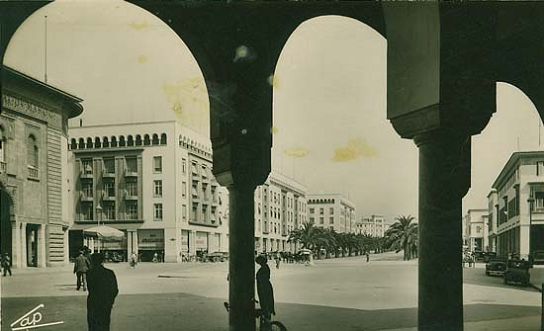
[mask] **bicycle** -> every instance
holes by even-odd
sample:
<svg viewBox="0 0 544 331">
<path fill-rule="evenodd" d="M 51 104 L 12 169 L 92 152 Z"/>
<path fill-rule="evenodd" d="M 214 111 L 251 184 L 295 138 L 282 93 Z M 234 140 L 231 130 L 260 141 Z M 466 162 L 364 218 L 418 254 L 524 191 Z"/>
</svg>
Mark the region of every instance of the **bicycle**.
<svg viewBox="0 0 544 331">
<path fill-rule="evenodd" d="M 259 318 L 260 323 L 259 324 L 259 330 L 262 331 L 287 331 L 287 329 L 284 325 L 284 324 L 278 321 L 274 321 L 266 319 L 263 315 L 262 313 L 262 309 L 260 308 L 255 308 L 255 318 Z M 230 306 L 228 302 L 224 302 L 224 306 L 227 311 L 231 310 L 230 309 Z M 258 303 L 257 299 L 254 303 Z"/>
</svg>

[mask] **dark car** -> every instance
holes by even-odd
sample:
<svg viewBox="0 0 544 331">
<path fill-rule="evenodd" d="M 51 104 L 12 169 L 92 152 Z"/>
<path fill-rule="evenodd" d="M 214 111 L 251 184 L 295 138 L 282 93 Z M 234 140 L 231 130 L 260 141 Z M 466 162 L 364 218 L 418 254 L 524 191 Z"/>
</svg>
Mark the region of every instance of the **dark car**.
<svg viewBox="0 0 544 331">
<path fill-rule="evenodd" d="M 504 283 L 507 284 L 514 283 L 518 283 L 524 286 L 528 286 L 530 281 L 530 276 L 529 271 L 530 265 L 528 261 L 522 260 L 508 260 L 507 264 L 507 268 L 504 274 Z"/>
<path fill-rule="evenodd" d="M 495 252 L 485 252 L 484 255 L 484 262 L 487 263 L 492 259 L 497 257 L 497 253 Z"/>
<path fill-rule="evenodd" d="M 228 260 L 228 253 L 226 252 L 215 252 L 207 255 L 207 257 L 208 261 L 213 262 L 223 262 L 226 260 Z"/>
<path fill-rule="evenodd" d="M 480 262 L 484 261 L 485 257 L 485 252 L 479 251 L 474 251 L 472 255 L 474 258 L 475 262 Z"/>
<path fill-rule="evenodd" d="M 495 257 L 489 260 L 486 265 L 486 272 L 485 272 L 487 276 L 503 276 L 504 273 L 506 269 L 507 263 L 507 258 Z"/>
<path fill-rule="evenodd" d="M 544 264 L 544 251 L 534 251 L 533 254 L 533 264 L 537 265 L 541 265 Z"/>
</svg>

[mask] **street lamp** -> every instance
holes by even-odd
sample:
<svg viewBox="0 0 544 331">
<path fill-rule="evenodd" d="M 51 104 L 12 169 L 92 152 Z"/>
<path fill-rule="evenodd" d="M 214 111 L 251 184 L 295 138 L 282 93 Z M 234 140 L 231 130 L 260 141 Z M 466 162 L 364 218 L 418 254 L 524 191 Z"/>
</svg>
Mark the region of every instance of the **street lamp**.
<svg viewBox="0 0 544 331">
<path fill-rule="evenodd" d="M 96 208 L 96 212 L 97 222 L 98 228 L 100 225 L 100 220 L 102 213 L 102 209 L 103 209 L 99 203 Z M 97 232 L 98 246 L 98 253 L 100 253 L 100 242 L 99 235 Z"/>
<path fill-rule="evenodd" d="M 527 201 L 529 204 L 529 241 L 528 239 L 529 245 L 529 260 L 532 265 L 533 260 L 532 251 L 532 243 L 531 239 L 532 235 L 532 212 L 535 199 L 533 197 L 531 193 Z"/>
</svg>

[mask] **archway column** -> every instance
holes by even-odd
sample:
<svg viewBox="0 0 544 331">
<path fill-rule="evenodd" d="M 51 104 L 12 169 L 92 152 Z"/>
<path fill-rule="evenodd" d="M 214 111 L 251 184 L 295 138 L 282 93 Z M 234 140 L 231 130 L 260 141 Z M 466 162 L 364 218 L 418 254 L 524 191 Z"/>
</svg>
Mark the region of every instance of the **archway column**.
<svg viewBox="0 0 544 331">
<path fill-rule="evenodd" d="M 459 135 L 454 132 L 439 131 L 424 134 L 414 137 L 419 149 L 419 263 L 418 323 L 419 330 L 463 330 L 463 291 L 462 254 L 462 199 L 468 190 L 470 178 L 470 162 L 466 163 L 470 158 L 470 136 Z"/>
</svg>

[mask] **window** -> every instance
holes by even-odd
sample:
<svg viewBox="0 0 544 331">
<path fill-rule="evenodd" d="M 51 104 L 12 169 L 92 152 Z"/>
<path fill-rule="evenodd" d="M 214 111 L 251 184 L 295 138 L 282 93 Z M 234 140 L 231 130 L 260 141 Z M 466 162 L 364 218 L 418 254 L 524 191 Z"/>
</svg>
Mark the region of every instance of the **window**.
<svg viewBox="0 0 544 331">
<path fill-rule="evenodd" d="M 161 133 L 160 144 L 162 145 L 166 145 L 167 143 L 167 136 L 164 132 L 162 135 Z"/>
<path fill-rule="evenodd" d="M 153 168 L 155 173 L 161 173 L 162 171 L 162 157 L 160 156 L 157 156 L 153 157 Z"/>
<path fill-rule="evenodd" d="M 155 180 L 154 183 L 154 197 L 162 197 L 162 180 Z"/>
<path fill-rule="evenodd" d="M 333 215 L 334 215 L 334 209 L 332 206 L 329 211 L 330 214 Z"/>
<path fill-rule="evenodd" d="M 104 188 L 105 196 L 108 197 L 115 197 L 115 188 L 114 181 L 105 181 L 104 184 Z"/>
<path fill-rule="evenodd" d="M 107 220 L 115 220 L 115 204 L 113 203 L 108 203 L 104 205 L 104 218 Z"/>
<path fill-rule="evenodd" d="M 137 161 L 136 157 L 126 157 L 126 171 L 130 173 L 137 173 Z"/>
<path fill-rule="evenodd" d="M 154 204 L 154 220 L 159 221 L 161 221 L 163 218 L 163 208 L 162 203 L 156 203 L 158 204 Z"/>
<path fill-rule="evenodd" d="M 324 217 L 320 217 L 320 224 L 324 224 Z"/>
<path fill-rule="evenodd" d="M 82 183 L 82 191 L 85 198 L 92 198 L 93 196 L 93 185 L 92 181 L 87 180 L 83 182 Z"/>
<path fill-rule="evenodd" d="M 185 199 L 186 195 L 187 187 L 186 182 L 182 182 L 182 197 L 184 197 Z"/>
<path fill-rule="evenodd" d="M 82 205 L 82 209 L 81 216 L 83 219 L 84 220 L 93 220 L 93 204 L 91 203 L 86 203 Z"/>
<path fill-rule="evenodd" d="M 129 179 L 127 178 L 125 185 L 127 192 L 128 195 L 131 196 L 137 196 L 137 183 L 136 179 L 131 178 Z"/>
<path fill-rule="evenodd" d="M 309 213 L 313 214 L 314 212 L 314 208 L 309 208 Z"/>
<path fill-rule="evenodd" d="M 187 160 L 184 158 L 182 158 L 182 173 L 185 174 L 187 169 L 186 170 L 187 164 Z"/>
<path fill-rule="evenodd" d="M 85 159 L 83 160 L 82 161 L 82 170 L 84 175 L 92 175 L 93 173 L 92 159 Z"/>
<path fill-rule="evenodd" d="M 330 217 L 329 219 L 329 223 L 332 224 L 334 224 L 334 217 Z"/>
<path fill-rule="evenodd" d="M 137 202 L 133 201 L 129 202 L 127 202 L 126 211 L 127 209 L 127 219 L 132 220 L 134 220 L 138 219 L 138 207 Z"/>
<path fill-rule="evenodd" d="M 182 216 L 183 220 L 186 220 L 187 216 L 187 207 L 184 203 L 184 205 L 182 205 Z"/>
<path fill-rule="evenodd" d="M 539 177 L 540 176 L 544 175 L 544 161 L 537 161 L 536 166 L 536 173 Z"/>
<path fill-rule="evenodd" d="M 538 192 L 534 192 L 534 200 L 535 198 L 533 209 L 544 209 L 544 192 L 542 191 L 536 191 Z"/>
<path fill-rule="evenodd" d="M 104 160 L 103 158 L 104 173 L 111 174 L 115 174 L 115 160 L 112 158 L 105 158 Z"/>
<path fill-rule="evenodd" d="M 314 217 L 310 217 L 309 220 L 310 223 L 315 223 L 315 221 Z"/>
<path fill-rule="evenodd" d="M 324 213 L 324 208 L 320 208 L 320 215 L 323 215 Z"/>
</svg>

